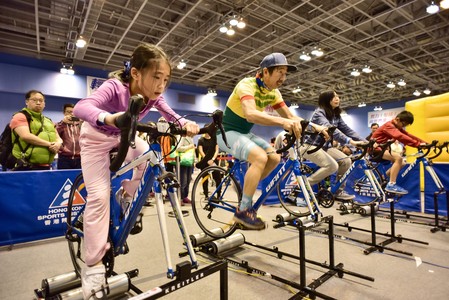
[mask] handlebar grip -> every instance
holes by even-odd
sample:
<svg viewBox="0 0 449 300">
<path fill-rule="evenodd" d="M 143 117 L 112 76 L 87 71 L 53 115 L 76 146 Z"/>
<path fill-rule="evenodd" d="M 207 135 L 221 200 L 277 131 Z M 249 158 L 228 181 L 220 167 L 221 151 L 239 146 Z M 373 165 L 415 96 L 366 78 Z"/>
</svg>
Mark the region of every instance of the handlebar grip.
<svg viewBox="0 0 449 300">
<path fill-rule="evenodd" d="M 321 140 L 319 144 L 313 149 L 306 152 L 308 154 L 312 154 L 316 152 L 323 147 L 326 142 L 322 133 L 319 133 L 320 137 L 321 135 Z M 333 140 L 333 135 L 336 129 L 336 126 L 332 126 L 327 129 L 328 134 L 330 137 L 330 142 L 334 141 Z"/>
</svg>

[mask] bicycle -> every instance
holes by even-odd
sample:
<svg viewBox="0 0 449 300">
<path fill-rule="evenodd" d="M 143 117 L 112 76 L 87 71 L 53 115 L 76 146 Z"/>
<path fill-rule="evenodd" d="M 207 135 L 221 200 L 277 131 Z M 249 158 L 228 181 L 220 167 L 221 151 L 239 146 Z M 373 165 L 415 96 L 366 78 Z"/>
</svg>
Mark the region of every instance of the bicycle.
<svg viewBox="0 0 449 300">
<path fill-rule="evenodd" d="M 385 193 L 382 191 L 386 184 L 383 185 L 378 179 L 380 175 L 378 171 L 373 167 L 370 161 L 367 157 L 367 153 L 372 149 L 375 142 L 373 139 L 368 142 L 357 147 L 361 150 L 350 157 L 352 164 L 344 174 L 337 180 L 331 181 L 329 177 L 318 184 L 318 188 L 316 196 L 320 205 L 326 208 L 328 208 L 332 206 L 335 200 L 335 196 L 344 183 L 350 183 L 348 188 L 355 190 L 358 197 L 349 201 L 355 204 L 363 206 L 368 205 L 377 201 L 385 201 Z M 381 158 L 383 154 L 393 141 L 389 141 L 381 146 L 380 152 L 376 154 L 374 160 L 377 160 Z M 306 171 L 308 174 L 312 174 L 315 170 L 314 168 L 307 166 Z M 360 171 L 364 172 L 361 178 L 360 176 Z"/>
<path fill-rule="evenodd" d="M 195 218 L 200 228 L 208 235 L 214 238 L 222 238 L 230 236 L 236 229 L 240 228 L 239 224 L 232 222 L 233 216 L 239 206 L 242 196 L 242 188 L 246 166 L 246 162 L 235 159 L 232 167 L 228 169 L 216 166 L 209 166 L 202 170 L 197 176 L 194 182 L 192 190 L 192 210 Z M 313 220 L 317 220 L 322 214 L 311 187 L 305 175 L 302 170 L 297 154 L 296 147 L 293 147 L 295 156 L 282 163 L 267 186 L 263 188 L 262 193 L 254 203 L 253 208 L 257 211 L 271 193 L 276 189 L 281 204 L 288 212 L 296 217 L 308 217 Z M 296 207 L 293 209 L 287 198 L 291 191 L 285 188 L 286 179 L 292 172 L 296 180 L 296 184 L 303 191 L 306 203 L 306 207 Z M 203 195 L 202 190 L 203 182 L 212 179 L 212 172 L 217 172 L 222 179 L 210 195 Z M 294 135 L 286 135 L 288 141 L 285 147 L 276 151 L 277 153 L 281 153 L 291 148 L 296 142 Z M 303 134 L 308 124 L 307 121 L 301 121 L 302 129 Z M 308 153 L 316 151 L 322 147 L 325 141 L 323 138 L 322 143 Z"/>
<path fill-rule="evenodd" d="M 177 195 L 177 189 L 179 185 L 174 174 L 166 171 L 163 164 L 163 157 L 160 146 L 157 141 L 160 136 L 172 136 L 176 134 L 186 134 L 185 130 L 175 128 L 167 123 L 147 124 L 138 123 L 137 118 L 143 104 L 143 97 L 138 95 L 130 98 L 130 102 L 128 110 L 123 116 L 130 126 L 121 130 L 121 139 L 118 151 L 110 166 L 111 174 L 111 182 L 132 169 L 136 166 L 146 162 L 148 163 L 136 192 L 130 205 L 123 212 L 120 203 L 116 202 L 111 186 L 110 209 L 110 227 L 108 241 L 111 245 L 110 249 L 103 258 L 107 277 L 113 274 L 115 256 L 127 254 L 129 250 L 126 240 L 129 234 L 139 233 L 142 229 L 139 223 L 141 210 L 147 199 L 150 192 L 154 191 L 157 211 L 161 231 L 167 266 L 167 277 L 171 279 L 177 275 L 172 266 L 163 201 L 162 190 L 166 190 L 185 245 L 190 258 L 191 268 L 198 268 L 198 264 L 183 217 Z M 79 174 L 75 180 L 71 190 L 68 205 L 66 238 L 68 242 L 70 255 L 77 277 L 81 275 L 81 268 L 84 264 L 83 233 L 83 214 L 86 204 L 79 200 L 86 195 L 82 174 Z M 134 145 L 134 139 L 137 131 L 147 133 L 147 140 L 150 146 L 148 151 L 122 166 L 129 147 Z M 214 134 L 218 127 L 223 133 L 224 131 L 221 125 L 222 111 L 217 110 L 213 113 L 196 116 L 212 117 L 213 122 L 201 129 L 199 134 L 205 133 Z"/>
</svg>

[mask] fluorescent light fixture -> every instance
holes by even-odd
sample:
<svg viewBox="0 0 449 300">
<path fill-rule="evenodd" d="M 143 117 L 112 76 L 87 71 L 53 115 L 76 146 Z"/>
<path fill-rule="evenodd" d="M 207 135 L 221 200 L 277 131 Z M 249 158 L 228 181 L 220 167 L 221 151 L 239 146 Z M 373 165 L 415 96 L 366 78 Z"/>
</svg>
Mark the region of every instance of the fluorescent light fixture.
<svg viewBox="0 0 449 300">
<path fill-rule="evenodd" d="M 423 92 L 424 94 L 429 95 L 431 92 L 429 88 L 426 88 Z M 448 1 L 449 3 L 449 0 Z"/>
<path fill-rule="evenodd" d="M 360 74 L 361 73 L 357 70 L 359 69 L 353 69 L 350 74 L 353 76 L 359 76 Z"/>
<path fill-rule="evenodd" d="M 417 90 L 416 89 L 413 93 L 413 95 L 417 97 L 421 95 L 421 93 Z"/>
<path fill-rule="evenodd" d="M 246 27 L 246 23 L 244 22 L 243 18 L 240 18 L 237 24 L 237 27 L 240 29 L 242 29 Z"/>
<path fill-rule="evenodd" d="M 366 103 L 364 102 L 362 102 L 358 104 L 358 107 L 365 107 L 366 105 Z"/>
<path fill-rule="evenodd" d="M 72 67 L 72 66 L 67 70 L 67 74 L 70 75 L 74 75 L 75 73 L 75 72 Z"/>
<path fill-rule="evenodd" d="M 319 48 L 315 47 L 311 52 L 311 54 L 317 57 L 321 57 L 324 53 L 321 49 L 322 48 Z"/>
<path fill-rule="evenodd" d="M 219 28 L 219 31 L 222 33 L 226 33 L 228 30 L 227 26 L 224 24 Z"/>
<path fill-rule="evenodd" d="M 290 108 L 299 108 L 299 107 L 298 103 L 291 103 Z"/>
<path fill-rule="evenodd" d="M 60 69 L 60 73 L 63 74 L 67 74 L 67 70 L 68 72 L 67 68 L 63 67 Z"/>
<path fill-rule="evenodd" d="M 85 47 L 86 43 L 87 43 L 83 38 L 81 35 L 78 40 L 76 42 L 76 47 L 81 48 Z"/>
<path fill-rule="evenodd" d="M 380 106 L 375 106 L 374 111 L 381 111 L 382 109 L 382 107 Z"/>
<path fill-rule="evenodd" d="M 298 93 L 302 90 L 301 89 L 300 87 L 297 87 L 293 89 L 292 92 L 293 93 Z"/>
<path fill-rule="evenodd" d="M 210 96 L 215 97 L 213 96 L 217 96 L 217 93 L 215 89 L 211 88 L 209 88 L 208 91 L 207 95 Z"/>
<path fill-rule="evenodd" d="M 449 0 L 443 0 L 441 1 L 440 2 L 440 7 L 443 9 L 448 9 L 449 7 Z"/>
<path fill-rule="evenodd" d="M 230 36 L 231 36 L 235 34 L 235 30 L 231 27 L 227 30 L 226 34 Z"/>
<path fill-rule="evenodd" d="M 405 86 L 406 84 L 406 82 L 402 79 L 400 79 L 397 84 L 400 86 Z"/>
<path fill-rule="evenodd" d="M 439 10 L 439 6 L 437 6 L 434 2 L 433 0 L 430 5 L 426 8 L 426 12 L 430 14 L 433 14 L 438 12 Z"/>
<path fill-rule="evenodd" d="M 229 22 L 230 25 L 233 26 L 237 26 L 239 22 L 237 19 L 237 16 L 236 18 L 235 14 Z"/>
<path fill-rule="evenodd" d="M 367 73 L 371 73 L 372 71 L 372 69 L 370 68 L 371 67 L 366 65 L 362 70 L 362 72 Z"/>
<path fill-rule="evenodd" d="M 178 63 L 177 67 L 178 69 L 182 69 L 186 67 L 186 64 L 184 60 L 183 59 Z"/>
<path fill-rule="evenodd" d="M 301 60 L 307 61 L 311 60 L 311 58 L 309 54 L 304 52 L 303 51 L 299 57 Z"/>
<path fill-rule="evenodd" d="M 390 81 L 386 86 L 391 89 L 395 88 L 395 84 L 394 83 Z"/>
</svg>

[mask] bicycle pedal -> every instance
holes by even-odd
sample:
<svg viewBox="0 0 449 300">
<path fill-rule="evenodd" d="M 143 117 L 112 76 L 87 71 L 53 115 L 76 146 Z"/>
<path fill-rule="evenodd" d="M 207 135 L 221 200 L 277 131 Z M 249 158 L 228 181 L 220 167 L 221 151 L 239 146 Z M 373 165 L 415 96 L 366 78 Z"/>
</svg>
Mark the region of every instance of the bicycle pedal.
<svg viewBox="0 0 449 300">
<path fill-rule="evenodd" d="M 143 213 L 139 213 L 139 214 L 133 227 L 130 232 L 131 235 L 134 235 L 140 233 L 143 229 L 143 225 L 142 221 Z"/>
</svg>

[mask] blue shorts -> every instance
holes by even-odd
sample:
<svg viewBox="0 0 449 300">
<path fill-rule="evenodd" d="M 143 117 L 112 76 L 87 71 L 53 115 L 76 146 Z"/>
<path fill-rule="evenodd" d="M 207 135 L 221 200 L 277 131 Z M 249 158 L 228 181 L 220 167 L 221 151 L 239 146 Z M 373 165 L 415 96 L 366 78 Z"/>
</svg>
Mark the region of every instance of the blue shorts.
<svg viewBox="0 0 449 300">
<path fill-rule="evenodd" d="M 221 134 L 217 134 L 217 143 L 220 149 L 232 155 L 236 158 L 243 161 L 247 161 L 250 152 L 253 148 L 257 146 L 267 151 L 271 146 L 268 142 L 252 133 L 245 134 L 235 131 L 227 131 L 226 134 L 227 141 L 231 148 L 227 147 L 224 142 Z"/>
</svg>

